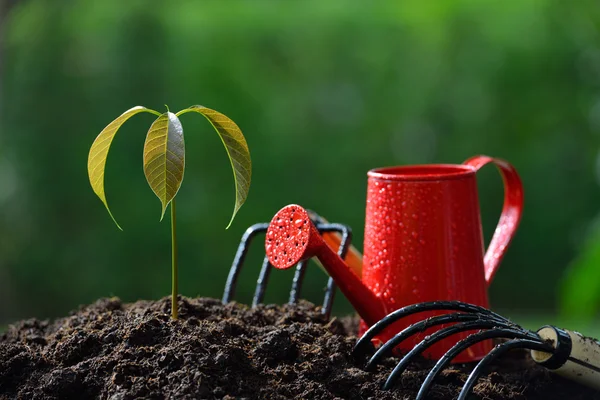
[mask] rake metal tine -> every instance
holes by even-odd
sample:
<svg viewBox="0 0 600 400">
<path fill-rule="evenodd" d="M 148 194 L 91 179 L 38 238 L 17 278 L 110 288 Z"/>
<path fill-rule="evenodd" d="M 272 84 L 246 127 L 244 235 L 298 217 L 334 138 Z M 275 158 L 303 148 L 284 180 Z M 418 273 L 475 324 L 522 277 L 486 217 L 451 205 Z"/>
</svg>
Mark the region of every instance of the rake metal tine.
<svg viewBox="0 0 600 400">
<path fill-rule="evenodd" d="M 297 265 L 292 284 L 292 287 L 290 291 L 290 295 L 289 299 L 288 304 L 293 304 L 297 303 L 300 293 L 302 289 L 302 285 L 306 271 L 308 260 L 301 260 Z"/>
<path fill-rule="evenodd" d="M 337 287 L 334 280 L 330 277 L 328 280 L 321 312 L 321 313 L 325 318 L 326 320 L 330 320 L 332 308 L 336 292 Z"/>
<path fill-rule="evenodd" d="M 272 268 L 273 268 L 269 261 L 267 256 L 264 256 L 263 262 L 260 273 L 258 278 L 256 287 L 255 292 L 252 303 L 252 308 L 256 307 L 258 304 L 262 303 L 265 295 L 266 288 Z"/>
<path fill-rule="evenodd" d="M 538 340 L 520 339 L 514 339 L 498 345 L 479 362 L 470 374 L 459 395 L 458 400 L 466 400 L 468 395 L 479 378 L 483 373 L 484 369 L 492 362 L 505 353 L 513 349 L 523 348 L 542 351 L 549 353 L 554 353 L 556 349 L 551 345 L 538 338 Z"/>
<path fill-rule="evenodd" d="M 306 270 L 308 264 L 308 260 L 303 260 L 298 263 L 294 276 L 292 283 L 292 287 L 290 293 L 288 304 L 296 304 L 299 298 L 302 288 L 303 281 L 305 276 Z M 324 223 L 324 219 L 318 214 L 311 210 L 307 210 L 313 224 L 318 225 Z"/>
<path fill-rule="evenodd" d="M 375 364 L 387 354 L 392 352 L 393 349 L 402 342 L 410 337 L 431 327 L 448 323 L 470 321 L 487 321 L 486 317 L 480 314 L 462 313 L 454 313 L 432 317 L 411 325 L 401 331 L 379 348 L 366 364 L 364 369 L 368 371 L 375 366 Z M 492 322 L 497 325 L 498 321 L 490 320 Z"/>
<path fill-rule="evenodd" d="M 251 226 L 247 229 L 242 237 L 228 276 L 225 287 L 222 299 L 222 303 L 225 304 L 229 303 L 234 296 L 240 271 L 247 254 L 249 246 L 252 240 L 258 233 L 267 231 L 269 224 L 267 223 L 259 223 Z"/>
<path fill-rule="evenodd" d="M 500 327 L 512 329 L 512 326 L 491 320 L 476 320 L 466 322 L 458 323 L 452 326 L 444 328 L 427 337 L 410 350 L 399 362 L 391 373 L 389 377 L 390 380 L 395 381 L 404 371 L 413 359 L 423 353 L 428 348 L 434 344 L 454 334 L 471 330 L 479 329 L 500 328 Z"/>
<path fill-rule="evenodd" d="M 437 376 L 456 356 L 469 347 L 484 340 L 496 338 L 509 338 L 532 339 L 536 341 L 536 335 L 532 332 L 514 329 L 498 328 L 472 334 L 460 341 L 440 358 L 425 379 L 417 395 L 416 400 L 424 400 L 434 380 Z M 384 386 L 384 389 L 390 389 L 394 382 L 389 376 Z M 539 337 L 537 339 L 539 342 Z"/>
<path fill-rule="evenodd" d="M 335 231 L 342 234 L 342 238 L 338 253 L 341 259 L 344 259 L 349 248 L 352 238 L 352 232 L 350 227 L 346 225 L 334 223 L 328 223 L 326 224 L 321 224 L 317 225 L 317 229 L 322 233 Z M 330 277 L 328 281 L 327 287 L 322 308 L 322 313 L 328 320 L 330 317 L 332 308 L 336 290 L 337 287 L 334 280 Z"/>
<path fill-rule="evenodd" d="M 415 304 L 403 307 L 391 313 L 370 327 L 356 343 L 352 353 L 358 355 L 365 352 L 361 349 L 368 348 L 372 339 L 393 323 L 400 319 L 416 313 L 427 311 L 460 311 L 466 313 L 477 313 L 486 315 L 491 319 L 513 324 L 509 320 L 483 307 L 466 303 L 455 301 L 435 301 Z"/>
</svg>

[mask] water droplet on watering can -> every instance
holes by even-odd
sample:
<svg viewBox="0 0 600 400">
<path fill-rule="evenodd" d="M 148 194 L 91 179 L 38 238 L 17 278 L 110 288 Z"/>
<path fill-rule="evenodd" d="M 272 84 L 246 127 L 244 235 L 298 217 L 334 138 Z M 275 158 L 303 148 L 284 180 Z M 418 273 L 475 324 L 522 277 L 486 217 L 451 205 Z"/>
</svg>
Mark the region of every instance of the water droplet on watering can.
<svg viewBox="0 0 600 400">
<path fill-rule="evenodd" d="M 404 256 L 400 256 L 400 261 L 404 263 L 406 260 Z"/>
<path fill-rule="evenodd" d="M 417 289 L 413 289 L 412 291 L 413 295 L 418 296 L 419 294 L 419 290 Z"/>
<path fill-rule="evenodd" d="M 271 230 L 269 230 L 267 236 L 269 239 L 273 239 L 274 237 L 274 232 Z"/>
<path fill-rule="evenodd" d="M 304 225 L 304 220 L 302 219 L 296 219 L 298 220 L 294 220 L 296 221 L 294 222 L 296 226 L 300 228 L 301 227 Z"/>
<path fill-rule="evenodd" d="M 266 246 L 266 251 L 269 252 L 271 251 L 272 247 L 272 245 L 270 244 Z"/>
<path fill-rule="evenodd" d="M 412 237 L 416 239 L 417 237 L 418 239 L 418 233 L 415 231 L 412 232 Z"/>
<path fill-rule="evenodd" d="M 414 275 L 412 278 L 412 279 L 414 282 L 418 282 L 418 276 Z"/>
<path fill-rule="evenodd" d="M 413 219 L 416 220 L 420 217 L 415 213 L 413 213 L 412 216 Z"/>
</svg>

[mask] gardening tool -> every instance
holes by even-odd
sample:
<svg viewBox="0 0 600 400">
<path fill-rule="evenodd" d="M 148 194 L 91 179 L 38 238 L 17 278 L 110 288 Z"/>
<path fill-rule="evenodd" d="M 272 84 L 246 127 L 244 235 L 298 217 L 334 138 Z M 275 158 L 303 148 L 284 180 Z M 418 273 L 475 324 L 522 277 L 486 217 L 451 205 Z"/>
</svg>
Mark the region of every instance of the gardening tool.
<svg viewBox="0 0 600 400">
<path fill-rule="evenodd" d="M 584 337 L 578 333 L 547 325 L 535 332 L 525 329 L 505 318 L 481 306 L 455 301 L 438 301 L 415 304 L 398 309 L 371 326 L 358 341 L 353 350 L 353 356 L 367 370 L 372 370 L 385 356 L 390 355 L 399 344 L 416 335 L 419 342 L 403 356 L 390 374 L 384 385 L 384 389 L 392 388 L 409 364 L 435 343 L 462 332 L 475 331 L 451 347 L 435 364 L 423 382 L 416 399 L 420 400 L 425 398 L 435 379 L 444 368 L 456 357 L 478 343 L 491 339 L 510 339 L 497 345 L 487 355 L 482 358 L 471 372 L 462 389 L 458 399 L 465 400 L 477 381 L 487 366 L 507 351 L 518 348 L 530 350 L 532 359 L 537 363 L 560 375 L 600 391 L 600 344 L 597 340 Z M 389 326 L 399 320 L 428 311 L 454 312 L 423 319 L 418 322 L 408 326 L 375 351 L 371 340 Z M 423 336 L 423 331 L 433 327 L 442 327 L 431 334 Z M 454 325 L 444 327 L 449 322 Z"/>
<path fill-rule="evenodd" d="M 316 226 L 323 238 L 332 249 L 338 249 L 337 254 L 342 257 L 353 271 L 360 276 L 362 265 L 362 256 L 351 243 L 352 237 L 351 229 L 346 225 L 331 223 L 312 211 L 308 211 L 309 218 Z M 261 233 L 266 233 L 269 223 L 259 223 L 249 227 L 243 235 L 228 276 L 222 300 L 224 304 L 230 302 L 234 296 L 239 275 L 251 243 L 255 236 Z M 259 275 L 251 307 L 255 307 L 263 301 L 272 266 L 267 257 L 265 256 Z M 301 293 L 302 285 L 309 260 L 304 260 L 298 263 L 293 280 L 288 303 L 293 304 L 297 303 Z M 329 319 L 334 299 L 336 287 L 335 283 L 331 277 L 328 282 L 322 309 L 322 313 Z"/>
<path fill-rule="evenodd" d="M 355 274 L 324 242 L 319 236 L 306 212 L 299 205 L 286 206 L 276 214 L 268 228 L 266 246 L 269 261 L 277 268 L 286 269 L 307 258 L 317 256 L 336 283 L 355 308 L 362 319 L 360 333 L 392 311 L 406 305 L 425 301 L 456 300 L 488 307 L 487 289 L 515 232 L 521 217 L 523 194 L 521 181 L 515 169 L 505 161 L 485 156 L 476 156 L 459 165 L 424 165 L 383 168 L 369 171 L 362 276 Z M 477 192 L 476 172 L 487 163 L 494 163 L 500 170 L 505 186 L 504 205 L 498 226 L 484 258 L 482 233 Z M 458 357 L 457 362 L 466 362 L 480 359 L 491 350 L 491 341 L 478 344 Z M 414 321 L 408 318 L 379 333 L 376 339 L 385 342 Z M 442 342 L 427 350 L 428 357 L 439 358 L 451 347 L 451 342 Z M 406 351 L 417 343 L 408 341 L 401 345 Z"/>
</svg>

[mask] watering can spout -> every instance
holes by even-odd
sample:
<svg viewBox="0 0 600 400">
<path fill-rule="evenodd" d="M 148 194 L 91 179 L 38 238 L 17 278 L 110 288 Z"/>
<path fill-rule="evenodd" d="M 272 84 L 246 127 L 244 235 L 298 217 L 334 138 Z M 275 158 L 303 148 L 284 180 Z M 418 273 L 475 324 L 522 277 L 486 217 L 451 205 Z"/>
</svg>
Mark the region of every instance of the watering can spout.
<svg viewBox="0 0 600 400">
<path fill-rule="evenodd" d="M 288 269 L 295 265 L 302 260 L 316 256 L 361 317 L 370 326 L 386 316 L 386 309 L 384 303 L 369 289 L 336 252 L 331 249 L 321 237 L 316 227 L 311 221 L 307 211 L 300 206 L 292 204 L 281 209 L 272 219 L 267 232 L 265 244 L 266 253 L 271 264 L 277 269 Z"/>
</svg>

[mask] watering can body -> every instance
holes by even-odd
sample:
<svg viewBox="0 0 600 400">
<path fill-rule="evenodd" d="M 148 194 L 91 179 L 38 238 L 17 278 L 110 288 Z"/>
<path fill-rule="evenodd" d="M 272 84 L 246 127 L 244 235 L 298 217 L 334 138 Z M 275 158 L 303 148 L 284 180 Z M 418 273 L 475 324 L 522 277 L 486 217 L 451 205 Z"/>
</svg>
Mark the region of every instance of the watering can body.
<svg viewBox="0 0 600 400">
<path fill-rule="evenodd" d="M 392 311 L 407 305 L 429 301 L 456 300 L 489 308 L 487 290 L 520 220 L 523 203 L 523 195 L 521 181 L 513 167 L 505 161 L 485 156 L 476 156 L 459 165 L 442 164 L 383 168 L 369 171 L 362 276 L 358 277 L 320 237 L 302 208 L 295 205 L 284 208 L 273 219 L 267 235 L 266 250 L 272 264 L 278 268 L 289 268 L 299 259 L 317 256 L 362 318 L 360 333 Z M 505 186 L 505 201 L 500 221 L 487 251 L 484 248 L 477 191 L 476 171 L 487 163 L 494 163 L 500 170 Z M 413 323 L 436 313 L 430 312 L 399 321 L 386 329 L 375 340 L 385 342 Z M 457 358 L 456 362 L 477 361 L 491 350 L 491 343 L 484 342 L 470 348 Z M 432 347 L 424 356 L 438 359 L 458 340 L 473 332 L 466 332 L 447 339 Z M 412 339 L 404 341 L 398 351 L 408 351 L 430 332 L 426 330 Z"/>
</svg>

